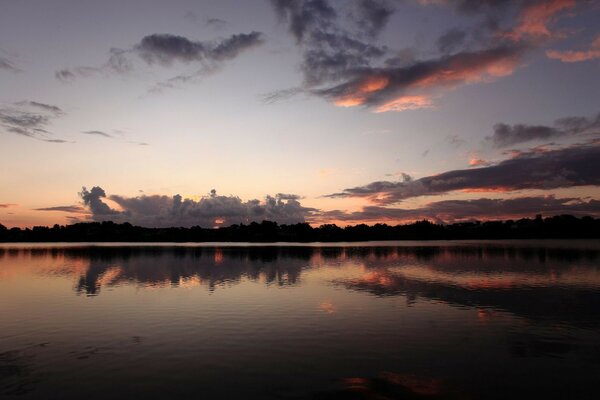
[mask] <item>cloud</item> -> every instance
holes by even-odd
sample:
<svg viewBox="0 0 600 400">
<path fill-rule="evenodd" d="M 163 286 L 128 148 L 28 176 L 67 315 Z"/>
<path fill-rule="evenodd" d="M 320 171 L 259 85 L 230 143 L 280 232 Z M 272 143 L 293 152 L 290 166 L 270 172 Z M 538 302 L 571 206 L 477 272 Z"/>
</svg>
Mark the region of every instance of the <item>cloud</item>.
<svg viewBox="0 0 600 400">
<path fill-rule="evenodd" d="M 472 169 L 454 170 L 413 180 L 404 180 L 400 182 L 380 181 L 357 187 L 345 189 L 341 192 L 325 196 L 334 198 L 345 197 L 357 197 L 366 198 L 375 203 L 382 205 L 397 203 L 405 199 L 422 196 L 443 194 L 454 191 L 511 191 L 525 189 L 550 189 L 592 185 L 600 185 L 600 142 L 593 142 L 583 145 L 578 145 L 556 150 L 520 152 L 512 158 L 503 161 L 495 165 Z"/>
<path fill-rule="evenodd" d="M 87 213 L 86 209 L 80 206 L 76 205 L 73 205 L 69 206 L 57 206 L 51 207 L 39 208 L 33 209 L 36 211 L 57 211 L 71 213 Z"/>
<path fill-rule="evenodd" d="M 148 65 L 155 65 L 170 66 L 177 62 L 187 64 L 192 62 L 201 64 L 201 68 L 186 79 L 183 75 L 174 77 L 171 81 L 187 81 L 193 77 L 216 69 L 225 61 L 235 58 L 244 51 L 263 43 L 263 33 L 254 31 L 249 33 L 234 34 L 225 39 L 210 41 L 195 41 L 182 36 L 167 34 L 153 34 L 143 37 L 140 42 L 128 49 L 111 48 L 109 52 L 109 59 L 103 65 L 96 67 L 83 66 L 72 68 L 67 68 L 60 70 L 55 73 L 56 78 L 62 81 L 70 81 L 78 77 L 86 77 L 98 74 L 111 73 L 127 73 L 133 69 L 132 55 L 140 59 Z"/>
<path fill-rule="evenodd" d="M 472 157 L 469 161 L 469 166 L 471 167 L 490 166 L 491 164 L 490 162 L 480 158 L 474 157 Z"/>
<path fill-rule="evenodd" d="M 483 198 L 471 200 L 447 200 L 428 203 L 423 208 L 409 209 L 373 206 L 364 207 L 361 211 L 351 212 L 336 210 L 322 213 L 319 218 L 325 220 L 356 222 L 410 221 L 425 219 L 430 219 L 440 222 L 450 223 L 455 221 L 479 219 L 503 219 L 525 217 L 530 217 L 536 214 L 551 215 L 568 214 L 578 216 L 600 216 L 600 200 L 586 200 L 578 198 L 556 198 L 552 196 L 532 196 L 507 199 L 493 199 Z"/>
<path fill-rule="evenodd" d="M 82 131 L 81 133 L 88 135 L 93 135 L 100 136 L 108 138 L 114 138 L 113 136 L 105 132 L 97 130 L 91 130 L 89 131 Z"/>
<path fill-rule="evenodd" d="M 507 45 L 494 48 L 471 52 L 463 52 L 427 61 L 416 62 L 408 66 L 393 68 L 370 68 L 356 71 L 356 77 L 336 86 L 318 90 L 317 93 L 330 99 L 340 105 L 358 105 L 377 106 L 377 111 L 387 111 L 431 107 L 431 99 L 429 93 L 441 88 L 453 88 L 461 85 L 489 81 L 499 77 L 510 75 L 519 65 L 524 48 L 520 46 Z M 414 99 L 410 108 L 395 107 L 394 104 L 402 103 L 405 99 Z"/>
<path fill-rule="evenodd" d="M 12 61 L 5 57 L 0 56 L 0 70 L 4 70 L 12 72 L 23 72 L 18 68 L 16 67 Z"/>
<path fill-rule="evenodd" d="M 134 47 L 135 51 L 146 63 L 150 64 L 159 63 L 163 65 L 170 65 L 176 61 L 185 62 L 209 60 L 221 61 L 235 57 L 242 51 L 258 44 L 262 43 L 262 34 L 258 32 L 252 32 L 249 34 L 237 34 L 216 43 L 207 42 L 193 41 L 181 36 L 165 34 L 155 34 L 144 37 L 139 44 Z"/>
<path fill-rule="evenodd" d="M 111 134 L 104 131 L 98 130 L 90 130 L 88 131 L 82 131 L 81 133 L 86 135 L 93 136 L 97 136 L 109 139 L 136 145 L 143 146 L 147 146 L 150 144 L 146 142 L 127 140 L 123 139 L 124 132 L 117 130 L 113 130 L 114 134 Z"/>
<path fill-rule="evenodd" d="M 337 11 L 325 0 L 305 0 L 297 1 L 273 0 L 272 3 L 281 21 L 287 24 L 289 31 L 303 51 L 303 58 L 301 69 L 304 75 L 304 88 L 309 88 L 329 82 L 347 78 L 353 69 L 360 67 L 367 67 L 372 59 L 382 57 L 386 51 L 385 47 L 374 44 L 370 39 L 383 29 L 392 11 L 384 2 L 376 1 L 364 1 L 355 3 L 350 15 L 352 22 L 353 31 L 342 29 Z M 359 28 L 355 25 L 357 20 L 365 21 Z M 367 33 L 368 38 L 362 37 Z"/>
<path fill-rule="evenodd" d="M 568 11 L 572 13 L 577 4 L 576 0 L 418 0 L 422 5 L 445 5 L 450 6 L 460 13 L 467 15 L 485 15 L 490 26 L 499 37 L 515 41 L 538 41 L 555 37 L 555 33 L 551 32 L 550 26 L 558 20 L 560 16 Z M 497 27 L 502 24 L 512 26 L 502 30 Z"/>
<path fill-rule="evenodd" d="M 503 33 L 503 36 L 512 40 L 519 41 L 526 37 L 536 39 L 541 39 L 550 38 L 555 35 L 549 30 L 548 25 L 552 23 L 557 19 L 557 15 L 562 12 L 573 9 L 576 5 L 576 0 L 540 0 L 531 2 L 524 2 L 518 16 L 518 22 L 516 26 L 509 31 Z"/>
<path fill-rule="evenodd" d="M 487 37 L 469 48 L 462 48 L 468 32 L 458 29 L 450 30 L 439 38 L 438 43 L 441 55 L 420 59 L 404 57 L 400 60 L 388 47 L 375 42 L 378 33 L 383 30 L 394 11 L 393 3 L 382 1 L 354 1 L 350 13 L 350 24 L 327 0 L 307 0 L 290 2 L 279 0 L 273 0 L 272 4 L 280 18 L 285 23 L 302 51 L 301 69 L 304 79 L 300 88 L 267 95 L 265 101 L 272 102 L 301 92 L 325 98 L 336 105 L 345 107 L 362 106 L 370 107 L 376 112 L 399 111 L 432 108 L 434 99 L 447 91 L 463 85 L 492 81 L 511 74 L 521 65 L 521 59 L 529 47 L 527 43 L 517 43 L 504 39 Z M 464 2 L 463 7 L 475 7 L 475 3 Z M 365 21 L 361 28 L 355 25 L 358 20 Z M 491 7 L 496 2 L 489 2 Z"/>
<path fill-rule="evenodd" d="M 219 18 L 206 18 L 205 23 L 208 26 L 210 26 L 216 29 L 221 29 L 225 27 L 228 23 L 224 20 Z"/>
<path fill-rule="evenodd" d="M 546 51 L 547 58 L 556 59 L 566 63 L 570 63 L 586 61 L 600 58 L 600 34 L 592 43 L 589 49 L 584 51 L 576 50 L 563 51 L 551 50 Z"/>
<path fill-rule="evenodd" d="M 386 25 L 389 19 L 394 12 L 395 11 L 393 5 L 390 1 L 382 0 L 360 0 L 355 3 L 350 15 L 357 27 L 366 35 L 370 37 L 376 37 Z"/>
<path fill-rule="evenodd" d="M 0 208 L 7 208 L 17 206 L 17 204 L 11 203 L 2 203 L 4 204 L 0 204 Z"/>
<path fill-rule="evenodd" d="M 456 28 L 452 28 L 438 38 L 437 43 L 438 48 L 440 52 L 445 53 L 449 53 L 453 51 L 461 45 L 465 40 L 467 35 L 466 31 Z"/>
<path fill-rule="evenodd" d="M 103 199 L 107 198 L 104 190 L 99 187 L 94 187 L 90 190 L 84 188 L 80 194 L 84 204 L 91 213 L 91 218 L 96 221 L 111 220 L 115 222 L 129 222 L 135 225 L 151 227 L 194 226 L 212 227 L 221 224 L 225 226 L 233 224 L 267 220 L 285 224 L 303 222 L 317 209 L 303 207 L 298 200 L 299 196 L 288 194 L 279 194 L 274 197 L 266 196 L 264 201 L 255 200 L 243 201 L 238 197 L 217 195 L 216 191 L 212 190 L 210 195 L 199 200 L 185 199 L 181 195 L 170 196 L 158 195 L 130 197 L 113 195 L 108 198 L 119 206 L 119 210 L 111 208 Z"/>
<path fill-rule="evenodd" d="M 47 130 L 52 121 L 64 114 L 63 110 L 56 106 L 33 101 L 21 101 L 5 107 L 0 107 L 0 128 L 3 128 L 5 132 L 9 132 L 37 140 L 54 143 L 66 143 L 66 140 L 53 138 L 52 133 Z"/>
<path fill-rule="evenodd" d="M 14 104 L 21 106 L 28 106 L 52 113 L 58 116 L 62 115 L 65 113 L 64 112 L 61 108 L 57 106 L 39 102 L 33 101 L 21 101 Z"/>
<path fill-rule="evenodd" d="M 501 123 L 494 125 L 494 132 L 492 136 L 485 139 L 492 143 L 494 147 L 501 148 L 521 143 L 537 140 L 547 140 L 556 138 L 569 137 L 580 135 L 600 134 L 600 112 L 595 117 L 591 118 L 579 117 L 568 117 L 556 120 L 554 126 L 516 124 L 511 126 L 506 124 Z"/>
</svg>

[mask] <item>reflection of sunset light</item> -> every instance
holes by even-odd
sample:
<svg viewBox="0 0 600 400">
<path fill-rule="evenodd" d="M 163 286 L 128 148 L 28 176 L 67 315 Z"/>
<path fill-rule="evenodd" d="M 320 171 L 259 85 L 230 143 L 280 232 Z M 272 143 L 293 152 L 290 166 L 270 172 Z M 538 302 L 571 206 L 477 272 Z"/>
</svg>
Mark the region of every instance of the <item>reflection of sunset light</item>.
<svg viewBox="0 0 600 400">
<path fill-rule="evenodd" d="M 182 288 L 191 288 L 201 286 L 203 282 L 198 276 L 191 276 L 193 277 L 186 278 L 180 277 L 179 281 L 178 286 Z"/>
<path fill-rule="evenodd" d="M 219 264 L 223 262 L 223 252 L 221 248 L 217 248 L 216 250 L 215 248 L 214 260 L 215 264 Z"/>
<path fill-rule="evenodd" d="M 477 310 L 477 316 L 479 321 L 482 322 L 487 322 L 494 317 L 494 311 L 487 309 L 481 309 L 481 308 Z"/>
<path fill-rule="evenodd" d="M 381 376 L 389 382 L 402 386 L 417 394 L 425 396 L 438 395 L 441 391 L 441 381 L 436 379 L 409 374 L 402 374 L 390 372 L 384 372 Z"/>
<path fill-rule="evenodd" d="M 100 277 L 98 281 L 99 286 L 108 285 L 115 283 L 118 279 L 122 272 L 122 271 L 120 267 L 111 267 L 106 270 Z"/>
<path fill-rule="evenodd" d="M 329 301 L 325 301 L 321 303 L 320 303 L 318 307 L 319 309 L 320 310 L 328 314 L 332 314 L 336 312 L 337 310 L 334 304 Z"/>
</svg>

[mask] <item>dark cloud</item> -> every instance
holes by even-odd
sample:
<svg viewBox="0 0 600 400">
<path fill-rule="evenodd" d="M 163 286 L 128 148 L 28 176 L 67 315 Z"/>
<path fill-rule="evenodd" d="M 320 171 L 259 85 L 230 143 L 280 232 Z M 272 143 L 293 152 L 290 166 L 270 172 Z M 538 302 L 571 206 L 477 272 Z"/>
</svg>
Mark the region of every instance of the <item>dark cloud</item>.
<svg viewBox="0 0 600 400">
<path fill-rule="evenodd" d="M 391 15 L 395 12 L 393 5 L 390 1 L 382 0 L 360 0 L 356 2 L 354 9 L 351 11 L 351 16 L 359 29 L 363 31 L 367 36 L 376 37 L 387 24 Z"/>
<path fill-rule="evenodd" d="M 197 75 L 202 74 L 208 71 L 217 69 L 222 62 L 236 57 L 242 52 L 264 42 L 262 33 L 253 31 L 247 34 L 235 34 L 225 39 L 214 41 L 194 41 L 182 36 L 167 34 L 153 34 L 143 37 L 140 42 L 129 49 L 111 48 L 109 54 L 109 58 L 106 63 L 98 67 L 89 67 L 83 66 L 72 68 L 63 69 L 55 73 L 56 78 L 62 81 L 69 81 L 79 77 L 84 77 L 106 73 L 127 73 L 133 69 L 133 64 L 130 56 L 137 56 L 149 65 L 158 64 L 165 66 L 169 66 L 176 62 L 189 63 L 193 62 L 203 64 L 197 73 L 189 75 L 188 79 L 184 76 L 178 76 L 172 79 L 172 83 L 176 81 L 184 82 Z"/>
<path fill-rule="evenodd" d="M 505 39 L 494 39 L 491 34 L 471 49 L 461 48 L 468 32 L 456 29 L 447 32 L 437 41 L 443 56 L 426 59 L 399 57 L 387 48 L 373 41 L 379 32 L 383 29 L 394 11 L 390 1 L 354 1 L 350 14 L 351 21 L 363 21 L 362 28 L 357 28 L 354 23 L 345 24 L 340 14 L 326 0 L 314 1 L 307 0 L 290 2 L 274 0 L 273 4 L 280 18 L 285 22 L 303 52 L 301 68 L 304 78 L 301 90 L 267 95 L 266 101 L 272 101 L 302 92 L 324 97 L 337 105 L 346 107 L 362 105 L 375 108 L 377 112 L 406 110 L 432 107 L 433 99 L 440 90 L 449 90 L 461 85 L 487 81 L 511 74 L 520 66 L 522 57 L 528 45 Z M 476 7 L 474 3 L 466 2 L 459 7 L 465 10 Z"/>
<path fill-rule="evenodd" d="M 483 198 L 471 200 L 446 200 L 429 203 L 423 207 L 414 209 L 395 208 L 375 206 L 364 207 L 361 211 L 347 212 L 337 210 L 322 213 L 319 217 L 325 220 L 350 221 L 358 222 L 369 221 L 380 222 L 388 220 L 397 221 L 411 221 L 425 219 L 448 223 L 464 220 L 483 219 L 501 219 L 527 217 L 540 213 L 546 216 L 568 214 L 578 216 L 600 216 L 600 200 L 586 200 L 578 198 L 556 198 L 552 196 L 533 196 L 508 199 L 495 199 Z"/>
<path fill-rule="evenodd" d="M 159 63 L 165 65 L 169 65 L 176 61 L 188 62 L 193 61 L 197 61 L 203 59 L 207 50 L 204 43 L 191 41 L 185 37 L 167 34 L 152 34 L 144 37 L 134 48 L 141 58 L 149 64 Z"/>
<path fill-rule="evenodd" d="M 574 8 L 576 0 L 461 0 L 457 1 L 421 0 L 422 4 L 446 4 L 462 14 L 478 16 L 475 25 L 464 29 L 454 28 L 444 33 L 436 42 L 440 55 L 421 57 L 413 53 L 412 58 L 399 57 L 390 49 L 373 41 L 386 25 L 394 11 L 393 2 L 373 0 L 355 0 L 344 6 L 351 11 L 345 14 L 331 6 L 336 3 L 325 0 L 300 0 L 296 1 L 272 0 L 273 5 L 281 20 L 285 22 L 302 52 L 301 70 L 305 76 L 300 91 L 268 94 L 266 102 L 288 97 L 290 93 L 305 93 L 323 97 L 337 105 L 346 107 L 359 106 L 374 107 L 376 112 L 397 111 L 431 108 L 435 99 L 445 92 L 464 85 L 491 81 L 511 74 L 523 64 L 522 59 L 527 51 L 555 35 L 550 29 L 558 18 Z M 347 14 L 350 20 L 343 18 Z"/>
<path fill-rule="evenodd" d="M 400 182 L 380 181 L 357 187 L 346 189 L 339 193 L 331 194 L 326 197 L 360 197 L 367 198 L 378 204 L 393 204 L 412 197 L 442 194 L 453 191 L 511 191 L 525 189 L 551 189 L 590 185 L 600 185 L 600 141 L 551 151 L 537 151 L 521 152 L 514 157 L 491 166 L 473 169 L 455 170 L 413 180 Z"/>
<path fill-rule="evenodd" d="M 109 138 L 114 138 L 113 136 L 105 132 L 97 130 L 89 130 L 91 131 L 86 131 L 80 132 L 87 135 L 95 135 L 104 137 Z"/>
<path fill-rule="evenodd" d="M 288 23 L 290 31 L 299 43 L 304 40 L 306 33 L 314 29 L 321 29 L 330 26 L 337 15 L 336 11 L 329 4 L 327 0 L 300 0 L 296 1 L 280 0 L 272 0 L 271 2 L 280 18 Z"/>
<path fill-rule="evenodd" d="M 72 80 L 76 78 L 77 76 L 74 72 L 69 69 L 63 69 L 56 72 L 55 73 L 55 78 L 63 82 L 71 81 Z"/>
<path fill-rule="evenodd" d="M 287 24 L 289 30 L 303 50 L 303 59 L 301 67 L 304 75 L 304 87 L 308 88 L 353 76 L 353 70 L 357 68 L 365 68 L 369 66 L 372 59 L 380 58 L 385 54 L 386 48 L 362 39 L 363 27 L 374 34 L 380 31 L 385 25 L 392 10 L 379 1 L 362 1 L 355 3 L 352 13 L 353 19 L 362 19 L 361 29 L 355 29 L 351 31 L 342 29 L 340 18 L 328 1 L 322 0 L 312 0 L 294 1 L 274 0 L 272 3 L 281 20 Z M 375 9 L 367 10 L 369 4 L 373 5 Z M 382 24 L 376 27 L 374 24 L 378 21 Z"/>
<path fill-rule="evenodd" d="M 56 211 L 72 213 L 87 213 L 86 209 L 80 206 L 76 205 L 73 205 L 69 206 L 57 206 L 51 207 L 39 208 L 33 209 L 36 211 Z"/>
<path fill-rule="evenodd" d="M 57 106 L 52 105 L 44 103 L 33 101 L 23 101 L 16 103 L 16 105 L 23 106 L 29 106 L 60 115 L 64 114 L 63 110 Z"/>
<path fill-rule="evenodd" d="M 91 214 L 91 218 L 96 221 L 111 220 L 117 222 L 129 222 L 135 225 L 151 227 L 192 226 L 199 225 L 205 227 L 212 227 L 220 223 L 225 226 L 238 223 L 248 223 L 254 221 L 270 220 L 280 223 L 291 223 L 304 222 L 316 209 L 304 207 L 300 204 L 296 195 L 280 194 L 274 197 L 267 196 L 264 201 L 255 200 L 243 201 L 239 198 L 234 196 L 219 196 L 213 189 L 210 195 L 199 200 L 185 199 L 178 195 L 173 196 L 147 195 L 132 197 L 113 195 L 107 198 L 119 205 L 120 210 L 112 209 L 104 200 L 107 196 L 103 189 L 99 187 L 93 187 L 90 191 L 84 187 L 80 195 Z"/>
<path fill-rule="evenodd" d="M 16 204 L 10 203 L 3 203 L 5 204 L 0 204 L 0 208 L 7 208 L 17 206 Z"/>
<path fill-rule="evenodd" d="M 109 68 L 105 67 L 92 67 L 80 66 L 72 68 L 67 68 L 57 71 L 55 74 L 56 79 L 62 82 L 69 82 L 79 77 L 89 77 L 98 74 L 102 73 Z"/>
<path fill-rule="evenodd" d="M 221 29 L 225 27 L 227 25 L 227 21 L 224 20 L 219 18 L 206 18 L 206 22 L 205 20 L 206 25 L 213 27 L 217 29 Z"/>
<path fill-rule="evenodd" d="M 12 133 L 42 141 L 54 143 L 66 143 L 66 140 L 58 139 L 52 137 L 52 133 L 46 130 L 53 120 L 65 114 L 59 107 L 43 103 L 32 101 L 21 101 L 10 106 L 0 107 L 0 129 Z"/>
<path fill-rule="evenodd" d="M 94 215 L 101 215 L 105 219 L 110 219 L 109 216 L 119 214 L 119 211 L 114 210 L 110 208 L 107 204 L 102 201 L 103 198 L 106 198 L 106 194 L 104 190 L 100 187 L 92 187 L 90 191 L 84 186 L 79 194 L 82 199 L 84 203 L 84 205 L 88 207 L 90 212 Z"/>
<path fill-rule="evenodd" d="M 509 125 L 501 123 L 494 126 L 494 132 L 492 136 L 487 138 L 495 147 L 501 148 L 521 143 L 537 140 L 548 140 L 558 138 L 566 138 L 578 135 L 596 135 L 600 134 L 600 112 L 595 117 L 591 118 L 579 117 L 569 117 L 556 120 L 554 126 L 517 124 L 513 125 Z"/>
<path fill-rule="evenodd" d="M 511 74 L 518 66 L 524 51 L 523 46 L 513 45 L 506 45 L 479 51 L 463 52 L 426 61 L 417 62 L 408 66 L 396 68 L 369 68 L 355 71 L 356 77 L 336 86 L 315 91 L 340 105 L 359 105 L 378 106 L 377 111 L 401 111 L 404 104 L 403 99 L 424 102 L 415 106 L 427 106 L 428 96 L 424 94 L 431 90 L 444 87 L 449 88 L 471 83 L 483 81 Z"/>
<path fill-rule="evenodd" d="M 472 14 L 492 11 L 496 12 L 500 9 L 519 3 L 523 3 L 526 1 L 514 0 L 446 0 L 444 1 L 431 1 L 431 3 L 446 4 L 450 5 L 460 12 L 467 14 Z M 427 1 L 423 1 L 423 3 L 427 3 Z"/>
<path fill-rule="evenodd" d="M 0 56 L 0 70 L 6 70 L 12 72 L 21 72 L 21 70 L 15 66 L 13 62 L 7 58 L 5 57 Z"/>
<path fill-rule="evenodd" d="M 467 35 L 466 31 L 456 28 L 452 28 L 438 38 L 437 43 L 438 48 L 440 52 L 445 53 L 449 53 L 455 50 L 461 46 L 465 40 Z"/>
</svg>

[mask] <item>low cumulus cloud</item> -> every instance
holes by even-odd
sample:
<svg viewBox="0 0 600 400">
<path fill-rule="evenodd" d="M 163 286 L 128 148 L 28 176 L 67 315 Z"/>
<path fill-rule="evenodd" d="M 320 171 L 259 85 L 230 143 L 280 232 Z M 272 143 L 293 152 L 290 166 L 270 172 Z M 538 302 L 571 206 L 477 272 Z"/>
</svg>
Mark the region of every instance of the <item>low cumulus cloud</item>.
<svg viewBox="0 0 600 400">
<path fill-rule="evenodd" d="M 585 135 L 600 135 L 600 112 L 594 117 L 590 118 L 582 117 L 567 117 L 556 120 L 553 126 L 520 124 L 510 125 L 501 123 L 494 126 L 494 134 L 486 139 L 491 142 L 494 147 L 498 148 L 502 148 L 513 145 L 538 140 L 548 140 L 560 138 L 566 138 Z"/>
<path fill-rule="evenodd" d="M 135 225 L 150 227 L 171 227 L 175 226 L 188 227 L 193 226 L 212 227 L 218 225 L 228 226 L 232 224 L 247 223 L 265 220 L 275 221 L 281 224 L 289 224 L 303 222 L 317 210 L 302 206 L 298 200 L 299 196 L 288 194 L 279 194 L 274 197 L 268 195 L 263 201 L 255 200 L 242 201 L 238 196 L 220 196 L 213 190 L 209 196 L 204 197 L 199 200 L 185 199 L 179 195 L 170 196 L 160 195 L 145 195 L 134 197 L 130 197 L 115 195 L 107 196 L 103 188 L 95 186 L 89 190 L 84 187 L 80 194 L 85 207 L 91 214 L 90 218 L 95 221 L 110 220 L 116 222 L 129 222 Z M 107 199 L 116 204 L 119 208 L 112 208 L 105 200 Z"/>
<path fill-rule="evenodd" d="M 400 182 L 378 181 L 362 186 L 345 189 L 341 192 L 325 196 L 334 198 L 355 197 L 365 198 L 377 204 L 383 205 L 394 204 L 406 199 L 420 196 L 437 195 L 455 191 L 477 192 L 512 191 L 524 189 L 552 189 L 591 185 L 600 185 L 600 141 L 554 150 L 536 150 L 519 152 L 513 157 L 491 166 L 443 172 L 439 174 L 416 179 L 405 178 Z"/>
<path fill-rule="evenodd" d="M 101 66 L 95 67 L 82 66 L 71 68 L 66 68 L 56 72 L 55 77 L 62 81 L 70 81 L 78 77 L 86 77 L 99 74 L 114 73 L 122 74 L 131 71 L 134 67 L 133 59 L 140 59 L 146 64 L 151 66 L 156 64 L 167 67 L 177 63 L 189 64 L 194 63 L 201 65 L 195 73 L 184 75 L 179 75 L 173 78 L 169 82 L 161 84 L 162 88 L 172 85 L 177 82 L 185 82 L 193 78 L 218 69 L 226 61 L 235 58 L 244 51 L 263 43 L 263 33 L 254 31 L 249 33 L 235 34 L 221 40 L 203 41 L 192 40 L 182 36 L 169 34 L 153 34 L 143 37 L 140 42 L 128 49 L 122 49 L 114 48 L 110 49 L 108 61 Z"/>
<path fill-rule="evenodd" d="M 522 65 L 524 55 L 541 41 L 555 36 L 550 29 L 558 18 L 568 12 L 574 12 L 575 0 L 519 0 L 515 1 L 493 0 L 474 1 L 430 0 L 418 1 L 423 5 L 448 6 L 465 15 L 481 17 L 473 28 L 453 28 L 442 34 L 437 41 L 438 55 L 398 57 L 398 52 L 378 43 L 377 39 L 395 11 L 396 2 L 380 0 L 355 0 L 344 6 L 325 0 L 300 0 L 296 1 L 272 0 L 272 4 L 281 21 L 286 24 L 302 53 L 301 71 L 305 77 L 301 87 L 265 95 L 266 102 L 283 99 L 298 93 L 306 93 L 323 97 L 337 105 L 346 107 L 365 106 L 379 112 L 412 110 L 433 107 L 435 99 L 447 91 L 464 85 L 491 81 L 511 74 Z"/>
<path fill-rule="evenodd" d="M 33 101 L 21 101 L 6 106 L 0 107 L 0 129 L 5 132 L 16 134 L 40 141 L 55 143 L 66 143 L 66 140 L 55 138 L 53 134 L 48 130 L 53 120 L 57 119 L 65 114 L 63 110 L 57 106 Z"/>
<path fill-rule="evenodd" d="M 443 223 L 450 223 L 463 220 L 484 219 L 502 219 L 528 217 L 538 214 L 549 215 L 557 215 L 568 214 L 578 216 L 600 216 L 600 200 L 573 198 L 557 198 L 553 196 L 533 196 L 507 199 L 494 199 L 484 198 L 469 200 L 447 200 L 432 202 L 420 208 L 409 209 L 389 207 L 373 206 L 364 207 L 361 211 L 351 212 L 336 210 L 322 213 L 319 218 L 325 221 L 343 221 L 356 223 L 363 222 L 408 221 L 428 219 Z"/>
</svg>

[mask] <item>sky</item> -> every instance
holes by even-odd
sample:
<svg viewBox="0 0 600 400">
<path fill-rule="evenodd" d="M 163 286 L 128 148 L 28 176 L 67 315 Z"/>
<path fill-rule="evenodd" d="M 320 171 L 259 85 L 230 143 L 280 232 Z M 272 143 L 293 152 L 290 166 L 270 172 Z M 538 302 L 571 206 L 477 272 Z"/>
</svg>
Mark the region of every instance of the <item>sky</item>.
<svg viewBox="0 0 600 400">
<path fill-rule="evenodd" d="M 280 223 L 393 224 L 425 219 L 443 223 L 565 214 L 600 216 L 600 0 L 272 0 L 227 1 L 171 0 L 0 0 L 0 224 L 10 228 L 109 220 L 145 226 L 223 226 L 271 219 Z"/>
</svg>

